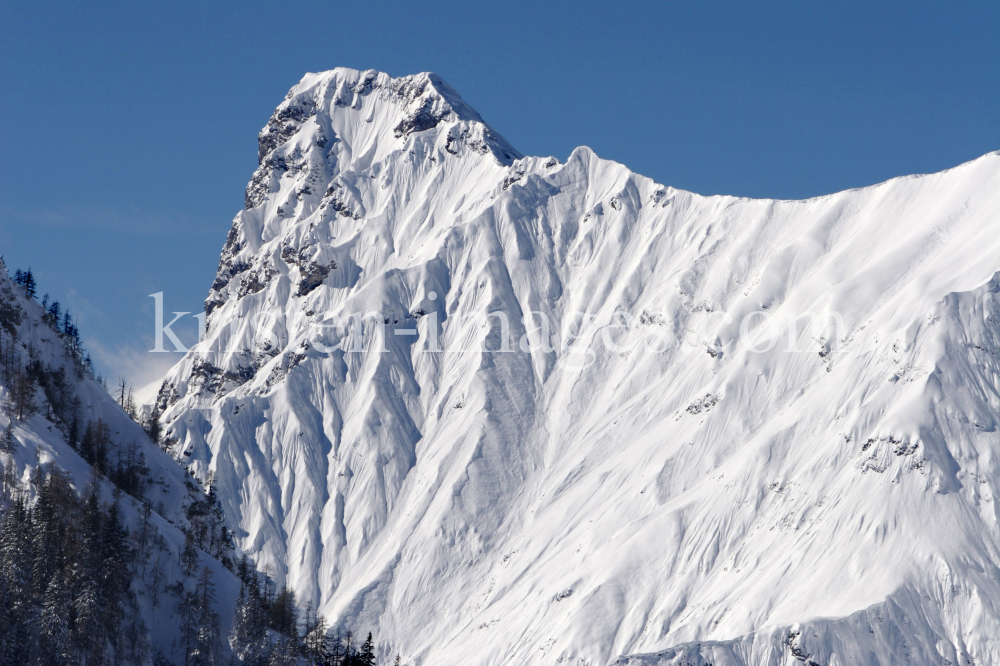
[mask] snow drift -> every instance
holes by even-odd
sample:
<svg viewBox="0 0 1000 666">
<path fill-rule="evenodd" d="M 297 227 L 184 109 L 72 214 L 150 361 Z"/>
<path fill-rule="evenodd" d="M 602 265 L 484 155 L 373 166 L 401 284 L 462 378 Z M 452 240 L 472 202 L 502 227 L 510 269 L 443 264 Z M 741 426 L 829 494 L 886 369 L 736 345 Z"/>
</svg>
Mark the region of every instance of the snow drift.
<svg viewBox="0 0 1000 666">
<path fill-rule="evenodd" d="M 212 477 L 239 546 L 343 628 L 379 626 L 378 640 L 414 664 L 776 664 L 1000 663 L 1000 530 L 997 523 L 1000 360 L 1000 152 L 945 171 L 799 202 L 704 196 L 665 187 L 580 147 L 566 159 L 523 157 L 434 74 L 405 77 L 340 69 L 308 75 L 288 93 L 260 134 L 260 162 L 228 237 L 206 306 L 209 333 L 168 375 L 157 398 L 175 453 L 200 478 Z"/>
</svg>

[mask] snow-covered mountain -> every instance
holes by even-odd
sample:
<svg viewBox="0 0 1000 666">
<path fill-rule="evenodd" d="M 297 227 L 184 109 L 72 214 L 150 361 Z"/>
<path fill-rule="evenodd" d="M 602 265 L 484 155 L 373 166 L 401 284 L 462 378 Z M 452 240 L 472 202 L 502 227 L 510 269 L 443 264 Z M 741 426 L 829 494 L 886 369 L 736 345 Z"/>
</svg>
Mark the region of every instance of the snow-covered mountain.
<svg viewBox="0 0 1000 666">
<path fill-rule="evenodd" d="M 705 197 L 663 186 L 579 147 L 566 159 L 523 157 L 438 78 L 338 69 L 306 76 L 289 92 L 259 136 L 260 162 L 230 231 L 206 306 L 209 333 L 167 376 L 157 400 L 176 455 L 201 479 L 211 474 L 240 547 L 340 627 L 379 627 L 377 638 L 413 664 L 892 664 L 1000 663 L 1000 468 L 1000 152 L 952 169 L 803 201 Z"/>
<path fill-rule="evenodd" d="M 12 432 L 11 452 L 0 451 L 0 470 L 4 479 L 0 491 L 0 518 L 18 495 L 34 506 L 39 494 L 38 479 L 60 469 L 76 495 L 87 497 L 95 485 L 99 501 L 105 505 L 116 504 L 119 518 L 130 533 L 128 547 L 135 551 L 127 569 L 132 579 L 124 586 L 135 595 L 127 614 L 141 616 L 138 633 L 127 640 L 145 645 L 144 664 L 155 658 L 158 663 L 184 663 L 179 603 L 182 592 L 193 589 L 196 582 L 183 574 L 179 556 L 185 542 L 184 530 L 197 531 L 196 523 L 205 524 L 204 508 L 210 505 L 203 490 L 173 458 L 158 447 L 82 364 L 80 354 L 57 320 L 11 280 L 0 256 L 0 433 Z M 117 491 L 108 476 L 95 474 L 95 467 L 81 455 L 81 439 L 86 442 L 85 425 L 104 423 L 108 449 L 104 472 L 112 471 L 124 461 L 141 469 L 142 499 Z M 208 567 L 214 579 L 221 637 L 218 648 L 228 658 L 227 640 L 240 581 L 216 559 L 198 549 L 197 567 Z M 78 587 L 81 571 L 66 571 L 69 587 Z M 63 552 L 52 565 L 56 569 L 70 558 Z M 133 663 L 121 650 L 115 657 L 119 663 Z M 46 619 L 35 617 L 29 621 L 36 630 Z M 2 553 L 5 557 L 27 556 L 30 564 L 31 553 Z M 4 643 L 6 626 L 0 624 L 0 643 Z M 78 416 L 75 429 L 66 414 Z M 47 377 L 47 386 L 39 387 L 39 377 Z M 23 402 L 34 408 L 22 410 L 17 406 Z M 3 596 L 3 603 L 10 605 L 10 596 Z"/>
</svg>

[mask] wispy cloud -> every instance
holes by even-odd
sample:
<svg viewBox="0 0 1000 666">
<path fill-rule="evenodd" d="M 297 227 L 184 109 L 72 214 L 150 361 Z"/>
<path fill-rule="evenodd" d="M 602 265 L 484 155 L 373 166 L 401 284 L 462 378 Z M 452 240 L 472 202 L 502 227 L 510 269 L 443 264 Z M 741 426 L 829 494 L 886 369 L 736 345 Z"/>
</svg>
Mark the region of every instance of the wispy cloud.
<svg viewBox="0 0 1000 666">
<path fill-rule="evenodd" d="M 25 224 L 53 228 L 82 228 L 167 237 L 189 237 L 194 234 L 214 236 L 218 234 L 218 219 L 197 218 L 178 212 L 143 210 L 135 207 L 113 208 L 101 206 L 74 205 L 49 208 L 18 208 L 0 204 L 0 222 Z"/>
<path fill-rule="evenodd" d="M 148 351 L 152 346 L 152 340 L 143 341 L 133 345 L 117 345 L 107 346 L 95 339 L 86 339 L 85 344 L 96 365 L 106 373 L 109 387 L 122 378 L 133 387 L 134 396 L 140 405 L 152 403 L 165 375 L 183 356 L 179 353 L 152 353 Z"/>
</svg>

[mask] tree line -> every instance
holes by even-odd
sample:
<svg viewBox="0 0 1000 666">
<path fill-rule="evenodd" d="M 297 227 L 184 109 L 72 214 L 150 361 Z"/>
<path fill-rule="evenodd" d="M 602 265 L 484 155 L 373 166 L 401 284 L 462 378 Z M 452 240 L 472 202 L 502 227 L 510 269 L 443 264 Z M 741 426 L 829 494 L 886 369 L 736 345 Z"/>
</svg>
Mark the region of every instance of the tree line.
<svg viewBox="0 0 1000 666">
<path fill-rule="evenodd" d="M 80 332 L 68 310 L 63 310 L 58 301 L 49 302 L 49 295 L 45 293 L 40 304 L 43 312 L 42 321 L 46 324 L 62 339 L 78 373 L 81 377 L 85 373 L 101 382 L 94 372 L 92 360 L 83 347 L 80 336 Z M 26 298 L 37 299 L 37 283 L 30 268 L 25 271 L 17 268 L 13 279 L 14 283 L 23 289 Z"/>
<path fill-rule="evenodd" d="M 0 495 L 0 547 L 0 666 L 141 666 L 175 666 L 161 653 L 154 653 L 135 589 L 142 583 L 153 609 L 173 598 L 178 630 L 175 642 L 183 658 L 176 666 L 222 666 L 224 659 L 215 584 L 190 531 L 177 557 L 182 578 L 171 582 L 167 574 L 169 549 L 151 519 L 152 512 L 147 503 L 139 504 L 139 519 L 132 533 L 123 523 L 117 490 L 113 501 L 105 505 L 99 501 L 97 477 L 85 495 L 76 493 L 67 474 L 55 467 L 38 466 L 31 481 L 37 496 L 29 506 L 26 487 L 16 483 Z M 301 618 L 292 588 L 279 589 L 245 554 L 234 568 L 241 585 L 229 637 L 234 666 L 377 666 L 372 633 L 362 642 L 351 633 L 331 632 L 324 618 L 308 607 Z"/>
<path fill-rule="evenodd" d="M 294 591 L 287 586 L 278 591 L 269 577 L 259 572 L 252 561 L 244 555 L 236 566 L 236 573 L 242 583 L 234 613 L 230 643 L 234 657 L 243 666 L 294 666 L 301 659 L 314 666 L 376 666 L 376 658 L 372 632 L 360 644 L 352 632 L 331 631 L 323 617 L 307 607 L 304 617 L 300 619 Z M 401 658 L 397 655 L 395 663 L 399 666 Z"/>
<path fill-rule="evenodd" d="M 193 499 L 187 506 L 184 578 L 171 584 L 166 578 L 168 549 L 152 522 L 153 509 L 147 500 L 151 479 L 144 453 L 136 442 L 116 443 L 102 418 L 82 424 L 79 399 L 64 366 L 54 369 L 42 363 L 32 341 L 20 342 L 18 330 L 26 315 L 7 286 L 0 298 L 0 383 L 9 389 L 3 406 L 9 421 L 0 432 L 0 453 L 14 454 L 18 447 L 15 424 L 42 412 L 93 470 L 92 487 L 84 497 L 76 493 L 64 471 L 37 466 L 30 484 L 37 497 L 29 504 L 29 489 L 16 478 L 14 460 L 0 458 L 0 666 L 43 666 L 149 664 L 150 642 L 132 582 L 145 581 L 153 608 L 162 603 L 163 594 L 175 595 L 186 664 L 213 665 L 218 651 L 218 615 L 214 607 L 214 588 L 208 568 L 198 569 L 199 547 L 232 568 L 232 542 L 214 494 L 201 500 L 192 481 L 186 482 Z M 61 337 L 79 379 L 93 374 L 83 354 L 78 330 L 58 303 L 47 304 L 47 296 L 42 299 L 43 322 Z M 140 506 L 140 521 L 132 536 L 122 522 L 118 497 L 128 493 Z M 18 271 L 14 281 L 29 299 L 36 295 L 32 272 Z M 114 487 L 115 502 L 103 507 L 97 498 L 101 478 Z M 159 653 L 152 658 L 160 666 L 170 663 Z"/>
<path fill-rule="evenodd" d="M 87 493 L 77 494 L 64 471 L 38 466 L 31 481 L 37 497 L 29 504 L 27 490 L 14 475 L 14 464 L 3 465 L 0 486 L 0 666 L 119 666 L 123 664 L 173 666 L 162 653 L 154 654 L 132 582 L 144 582 L 153 609 L 172 596 L 179 625 L 177 640 L 185 666 L 214 666 L 223 659 L 215 588 L 210 569 L 199 564 L 201 550 L 238 575 L 241 587 L 228 640 L 236 666 L 291 666 L 303 662 L 317 666 L 375 666 L 376 660 L 372 633 L 362 642 L 351 632 L 332 632 L 324 619 L 308 607 L 301 617 L 292 588 L 280 589 L 245 556 L 235 563 L 232 540 L 212 484 L 201 500 L 194 480 L 188 473 L 187 488 L 194 500 L 186 506 L 185 544 L 177 556 L 183 579 L 167 581 L 167 545 L 153 524 L 149 499 L 150 471 L 140 445 L 115 443 L 104 420 L 82 421 L 74 385 L 64 366 L 55 369 L 43 364 L 31 342 L 20 343 L 16 332 L 25 315 L 12 299 L 0 299 L 0 383 L 8 388 L 7 427 L 0 431 L 0 454 L 16 451 L 15 424 L 43 411 L 72 447 L 93 469 L 94 479 Z M 79 332 L 68 313 L 46 295 L 42 297 L 43 320 L 63 341 L 78 379 L 88 376 L 100 382 L 80 342 Z M 141 424 L 154 444 L 161 441 L 157 412 L 140 421 L 125 382 L 120 383 L 117 399 L 125 412 Z M 121 492 L 136 499 L 141 517 L 132 535 L 121 519 L 119 500 Z M 30 298 L 36 298 L 37 286 L 31 270 L 15 272 L 14 282 Z M 97 490 L 103 477 L 115 487 L 115 502 L 101 505 Z"/>
<path fill-rule="evenodd" d="M 0 440 L 0 451 L 13 452 L 13 421 L 25 421 L 41 411 L 62 433 L 67 443 L 101 476 L 125 493 L 139 501 L 145 501 L 151 482 L 148 464 L 140 446 L 135 442 L 114 442 L 110 427 L 101 419 L 83 421 L 80 412 L 81 404 L 65 366 L 54 368 L 43 363 L 31 340 L 23 343 L 18 340 L 17 329 L 25 315 L 16 304 L 0 298 L 0 383 L 9 389 L 8 413 L 10 421 Z M 186 515 L 194 543 L 229 568 L 233 567 L 231 535 L 226 527 L 214 490 L 210 489 L 205 500 L 196 499 L 187 506 Z M 47 293 L 42 299 L 43 321 L 59 335 L 74 362 L 78 379 L 88 375 L 100 381 L 90 369 L 89 357 L 84 357 L 78 330 L 68 313 L 56 302 L 49 303 Z M 118 402 L 125 412 L 140 424 L 154 443 L 159 444 L 161 440 L 157 412 L 143 422 L 138 417 L 131 391 L 123 380 L 119 387 Z M 14 284 L 23 289 L 26 298 L 34 298 L 38 290 L 32 271 L 15 271 Z M 193 482 L 187 480 L 188 492 L 195 498 L 199 493 Z M 85 358 L 83 365 L 76 363 Z"/>
</svg>

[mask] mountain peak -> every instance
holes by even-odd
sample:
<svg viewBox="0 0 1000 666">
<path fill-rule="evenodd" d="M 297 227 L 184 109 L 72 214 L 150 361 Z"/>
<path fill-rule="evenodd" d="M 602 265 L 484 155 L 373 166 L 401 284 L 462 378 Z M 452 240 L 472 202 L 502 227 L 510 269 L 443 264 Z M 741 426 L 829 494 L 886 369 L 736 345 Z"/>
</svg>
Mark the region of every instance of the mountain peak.
<svg viewBox="0 0 1000 666">
<path fill-rule="evenodd" d="M 789 653 L 817 663 L 887 664 L 914 645 L 912 662 L 1000 661 L 994 644 L 957 638 L 941 627 L 972 627 L 970 636 L 1000 636 L 1000 615 L 983 613 L 982 599 L 1000 599 L 994 572 L 1000 533 L 983 497 L 998 498 L 996 377 L 1000 374 L 1000 297 L 997 292 L 1000 161 L 988 157 L 945 172 L 796 202 L 701 196 L 660 185 L 581 146 L 563 164 L 553 158 L 518 158 L 456 93 L 431 73 L 404 77 L 342 69 L 305 76 L 284 100 L 261 135 L 262 161 L 227 239 L 206 305 L 206 337 L 169 373 L 157 399 L 170 449 L 199 479 L 209 476 L 241 549 L 343 631 L 371 627 L 415 664 L 596 662 L 644 665 L 697 662 L 785 664 Z M 960 590 L 940 602 L 939 589 Z"/>
<path fill-rule="evenodd" d="M 486 124 L 477 112 L 451 87 L 434 73 L 424 73 L 396 78 L 375 70 L 360 71 L 348 68 L 338 68 L 324 72 L 307 74 L 290 90 L 259 134 L 259 168 L 247 189 L 246 208 L 250 209 L 260 205 L 269 193 L 278 190 L 277 183 L 284 174 L 304 169 L 303 165 L 324 163 L 330 177 L 349 169 L 360 170 L 396 151 L 402 151 L 412 136 L 433 130 L 444 134 L 447 151 L 459 155 L 463 146 L 480 155 L 489 154 L 504 167 L 522 156 L 502 136 Z"/>
<path fill-rule="evenodd" d="M 404 115 L 393 130 L 397 139 L 412 132 L 428 129 L 443 120 L 465 120 L 483 123 L 481 116 L 461 98 L 459 94 L 436 74 L 427 72 L 395 78 L 383 72 L 372 70 L 361 71 L 342 67 L 318 73 L 308 73 L 286 96 L 286 103 L 301 97 L 320 103 L 329 99 L 336 107 L 360 109 L 363 103 L 362 97 L 383 90 L 403 104 Z"/>
</svg>

